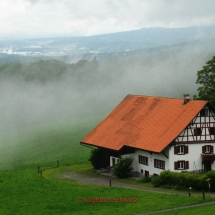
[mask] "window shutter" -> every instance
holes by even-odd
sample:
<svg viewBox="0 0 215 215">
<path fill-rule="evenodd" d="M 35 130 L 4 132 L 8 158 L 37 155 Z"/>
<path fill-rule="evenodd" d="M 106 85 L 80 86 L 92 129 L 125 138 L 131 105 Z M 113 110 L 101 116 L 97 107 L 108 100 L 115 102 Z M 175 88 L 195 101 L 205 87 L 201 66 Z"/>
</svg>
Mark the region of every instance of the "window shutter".
<svg viewBox="0 0 215 215">
<path fill-rule="evenodd" d="M 178 147 L 176 145 L 174 148 L 174 154 L 178 154 Z"/>
<path fill-rule="evenodd" d="M 188 154 L 189 150 L 188 152 L 188 146 L 184 146 L 185 150 L 185 154 Z"/>
<path fill-rule="evenodd" d="M 206 147 L 204 146 L 202 146 L 202 153 L 205 153 Z"/>
<path fill-rule="evenodd" d="M 210 147 L 211 150 L 210 153 L 214 153 L 214 146 L 212 144 Z"/>
<path fill-rule="evenodd" d="M 185 164 L 185 169 L 189 169 L 189 161 L 186 161 Z"/>
<path fill-rule="evenodd" d="M 178 162 L 174 162 L 174 169 L 177 170 L 178 168 Z"/>
</svg>

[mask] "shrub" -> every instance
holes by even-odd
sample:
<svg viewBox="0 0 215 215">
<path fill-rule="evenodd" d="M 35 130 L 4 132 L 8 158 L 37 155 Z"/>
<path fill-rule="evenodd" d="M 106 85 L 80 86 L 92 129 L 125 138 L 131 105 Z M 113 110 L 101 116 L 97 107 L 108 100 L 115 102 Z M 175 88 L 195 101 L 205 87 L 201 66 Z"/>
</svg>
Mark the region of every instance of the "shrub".
<svg viewBox="0 0 215 215">
<path fill-rule="evenodd" d="M 171 172 L 170 170 L 165 170 L 167 171 L 164 171 L 160 173 L 161 181 L 162 184 L 167 185 L 167 184 L 170 185 L 176 185 L 177 175 L 176 176 L 175 172 Z"/>
<path fill-rule="evenodd" d="M 146 183 L 151 182 L 151 178 L 143 177 L 141 180 L 142 183 Z"/>
<path fill-rule="evenodd" d="M 209 182 L 211 187 L 210 188 L 211 191 L 215 191 L 215 171 L 210 171 L 205 175 L 204 182 L 207 182 L 203 184 L 205 185 L 205 189 L 208 189 L 208 182 L 205 180 L 210 179 Z"/>
<path fill-rule="evenodd" d="M 177 173 L 179 172 L 172 172 L 168 170 L 160 173 L 161 180 L 161 184 L 165 185 L 176 186 L 180 188 L 185 188 L 192 187 L 193 189 L 200 190 L 208 190 L 208 181 L 205 180 L 210 179 L 210 189 L 211 191 L 215 191 L 215 171 L 211 171 L 203 174 L 193 174 L 186 172 Z"/>
<path fill-rule="evenodd" d="M 151 180 L 153 186 L 155 187 L 159 187 L 161 184 L 161 177 L 158 175 L 154 176 L 153 176 Z"/>
<path fill-rule="evenodd" d="M 101 168 L 100 162 L 101 164 L 102 155 L 101 151 L 98 147 L 98 149 L 95 149 L 91 151 L 91 154 L 89 160 L 94 168 L 94 169 L 98 169 Z"/>
<path fill-rule="evenodd" d="M 120 158 L 118 162 L 118 163 L 115 164 L 114 169 L 114 174 L 119 178 L 129 178 L 127 177 L 131 176 L 131 172 L 133 169 L 132 165 L 133 159 L 130 157 L 126 157 L 124 158 Z"/>
</svg>

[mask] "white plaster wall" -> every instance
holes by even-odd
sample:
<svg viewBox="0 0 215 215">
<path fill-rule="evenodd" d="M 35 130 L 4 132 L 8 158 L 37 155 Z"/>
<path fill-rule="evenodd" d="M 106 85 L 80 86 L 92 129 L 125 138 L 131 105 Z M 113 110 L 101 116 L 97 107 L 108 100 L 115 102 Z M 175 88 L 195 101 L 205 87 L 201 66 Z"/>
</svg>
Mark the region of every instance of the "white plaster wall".
<svg viewBox="0 0 215 215">
<path fill-rule="evenodd" d="M 145 174 L 145 171 L 148 171 L 150 176 L 152 176 L 154 174 L 160 174 L 160 172 L 164 171 L 163 169 L 155 168 L 154 165 L 154 159 L 158 159 L 164 161 L 165 161 L 165 170 L 168 169 L 169 169 L 169 161 L 167 157 L 161 153 L 161 154 L 152 153 L 151 155 L 149 152 L 148 152 L 140 150 L 137 150 L 135 154 L 132 154 L 133 158 L 134 158 L 133 165 L 134 171 L 140 172 L 141 174 L 141 169 L 143 170 L 143 174 Z M 139 161 L 139 155 L 143 156 L 148 157 L 148 165 L 140 164 Z M 165 153 L 168 157 L 169 155 L 168 150 L 165 150 Z"/>
<path fill-rule="evenodd" d="M 165 170 L 176 171 L 176 172 L 180 172 L 183 170 L 174 170 L 174 162 L 182 160 L 187 161 L 189 161 L 189 169 L 186 169 L 186 171 L 194 171 L 199 170 L 203 168 L 202 164 L 202 160 L 201 156 L 202 152 L 202 146 L 207 145 L 213 145 L 215 151 L 215 143 L 196 143 L 182 144 L 182 143 L 179 145 L 187 145 L 188 147 L 188 152 L 190 153 L 183 155 L 175 155 L 174 152 L 174 146 L 171 146 L 167 147 L 165 151 L 164 150 L 165 155 L 161 153 L 159 154 L 154 153 L 150 154 L 150 153 L 146 151 L 138 150 L 133 154 L 129 154 L 121 156 L 123 157 L 132 157 L 133 159 L 133 170 L 138 172 L 141 173 L 141 168 L 143 171 L 143 176 L 145 173 L 145 171 L 148 171 L 150 176 L 154 174 L 159 174 L 163 171 L 165 171 L 163 169 L 155 168 L 154 165 L 154 159 L 157 159 L 165 161 Z M 148 165 L 140 164 L 139 161 L 139 155 L 143 156 L 148 157 Z M 112 167 L 112 158 L 115 158 L 117 163 L 117 157 L 110 156 L 110 164 Z M 215 163 L 214 161 L 211 165 L 212 170 L 215 170 Z"/>
<path fill-rule="evenodd" d="M 188 147 L 188 152 L 190 153 L 183 155 L 175 155 L 174 152 L 174 146 L 171 147 L 169 151 L 169 170 L 171 171 L 175 171 L 179 172 L 182 170 L 174 170 L 174 162 L 182 160 L 189 161 L 189 169 L 186 169 L 186 171 L 192 171 L 199 170 L 203 168 L 202 164 L 202 160 L 201 156 L 202 152 L 202 146 L 207 145 L 213 145 L 215 149 L 215 143 L 193 143 L 185 144 L 181 143 L 180 145 L 187 145 Z M 211 166 L 212 169 L 215 170 L 215 162 L 213 162 L 213 163 Z"/>
</svg>

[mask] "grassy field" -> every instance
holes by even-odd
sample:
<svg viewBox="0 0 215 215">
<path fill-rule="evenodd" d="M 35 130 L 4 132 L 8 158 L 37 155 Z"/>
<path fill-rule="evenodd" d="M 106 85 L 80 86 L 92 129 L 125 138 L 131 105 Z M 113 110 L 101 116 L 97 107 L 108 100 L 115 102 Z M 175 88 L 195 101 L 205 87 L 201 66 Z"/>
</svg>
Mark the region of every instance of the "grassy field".
<svg viewBox="0 0 215 215">
<path fill-rule="evenodd" d="M 0 173 L 0 196 L 1 200 L 0 209 L 0 213 L 5 215 L 10 214 L 41 214 L 45 215 L 52 214 L 98 214 L 102 215 L 113 214 L 123 214 L 127 215 L 134 214 L 139 214 L 145 212 L 158 210 L 192 204 L 200 203 L 202 202 L 201 198 L 178 195 L 171 195 L 147 192 L 148 191 L 141 191 L 116 187 L 102 186 L 97 186 L 81 185 L 73 180 L 63 180 L 55 179 L 54 175 L 62 171 L 61 168 L 53 168 L 43 172 L 44 176 L 41 178 L 36 169 L 29 169 L 6 171 Z M 106 199 L 107 203 L 92 203 L 94 198 L 102 199 Z M 82 172 L 92 167 L 86 165 L 84 166 L 76 166 L 76 169 L 80 169 Z M 124 198 L 130 198 L 132 202 L 124 202 Z"/>
<path fill-rule="evenodd" d="M 8 170 L 20 168 L 28 168 L 33 167 L 39 165 L 56 165 L 56 162 L 58 159 L 61 165 L 74 164 L 86 164 L 91 150 L 87 147 L 80 146 L 81 139 L 93 128 L 100 122 L 104 115 L 101 116 L 93 117 L 89 117 L 82 119 L 76 119 L 69 122 L 60 122 L 53 125 L 47 125 L 36 127 L 34 127 L 5 135 L 6 136 L 1 136 L 0 143 L 0 170 Z"/>
<path fill-rule="evenodd" d="M 28 130 L 22 131 L 1 137 L 0 152 L 0 162 L 1 166 L 0 179 L 0 197 L 1 201 L 0 208 L 0 214 L 6 215 L 13 214 L 40 214 L 44 215 L 53 214 L 97 214 L 101 215 L 112 214 L 123 214 L 128 215 L 133 214 L 137 214 L 182 206 L 195 204 L 203 202 L 201 198 L 194 196 L 191 197 L 173 194 L 162 194 L 151 192 L 135 190 L 117 187 L 102 186 L 82 185 L 73 180 L 67 180 L 57 179 L 56 175 L 66 170 L 79 172 L 82 174 L 91 174 L 91 167 L 87 161 L 90 153 L 90 149 L 79 144 L 80 140 L 105 116 L 99 116 L 97 117 L 90 117 L 80 120 L 76 120 L 71 123 L 58 123 L 57 125 L 29 128 Z M 212 214 L 215 208 L 214 205 L 171 212 L 166 212 L 161 214 Z M 43 177 L 36 171 L 39 164 L 43 172 Z M 96 200 L 101 199 L 108 202 L 103 203 L 99 202 L 93 204 L 92 201 Z M 60 161 L 60 167 L 56 169 L 56 160 Z M 123 202 L 125 198 L 130 198 L 130 202 Z M 208 196 L 205 201 L 211 200 Z"/>
</svg>

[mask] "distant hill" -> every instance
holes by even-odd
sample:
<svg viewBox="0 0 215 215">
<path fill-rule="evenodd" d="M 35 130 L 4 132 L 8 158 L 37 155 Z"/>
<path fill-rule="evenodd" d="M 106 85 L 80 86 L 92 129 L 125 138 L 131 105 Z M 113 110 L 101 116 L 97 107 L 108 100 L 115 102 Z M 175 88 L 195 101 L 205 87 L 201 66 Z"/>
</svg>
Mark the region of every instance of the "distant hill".
<svg viewBox="0 0 215 215">
<path fill-rule="evenodd" d="M 109 54 L 113 53 L 134 51 L 135 50 L 154 48 L 169 45 L 207 39 L 215 37 L 215 26 L 204 26 L 202 27 L 171 28 L 145 28 L 137 30 L 116 33 L 82 37 L 71 37 L 49 38 L 23 39 L 12 40 L 2 39 L 0 41 L 0 63 L 4 63 L 8 61 L 7 57 L 12 61 L 29 61 L 40 58 L 51 58 L 56 57 L 66 60 L 73 58 L 73 61 L 82 58 L 80 57 L 87 54 L 96 55 L 100 53 L 104 54 L 105 53 Z"/>
</svg>

